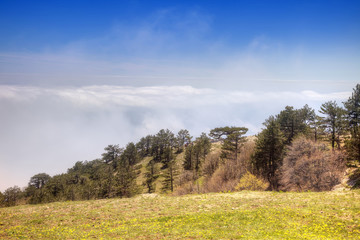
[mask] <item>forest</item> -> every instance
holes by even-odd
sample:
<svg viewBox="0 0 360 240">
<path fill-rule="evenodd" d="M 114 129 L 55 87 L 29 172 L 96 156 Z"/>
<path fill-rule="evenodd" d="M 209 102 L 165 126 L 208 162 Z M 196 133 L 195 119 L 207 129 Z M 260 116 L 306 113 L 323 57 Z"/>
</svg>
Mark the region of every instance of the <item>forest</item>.
<svg viewBox="0 0 360 240">
<path fill-rule="evenodd" d="M 167 129 L 162 129 L 155 134 L 142 137 L 137 143 L 131 142 L 123 147 L 115 144 L 106 146 L 101 157 L 91 161 L 78 161 L 65 173 L 53 176 L 43 173 L 39 173 L 31 177 L 26 188 L 21 189 L 17 186 L 11 187 L 0 193 L 0 206 L 4 207 L 22 204 L 34 204 L 51 202 L 130 197 L 140 194 L 151 193 L 159 193 L 179 195 L 198 193 L 239 191 L 244 190 L 267 191 L 329 191 L 338 186 L 353 188 L 360 188 L 360 84 L 357 84 L 348 100 L 339 105 L 336 101 L 329 101 L 322 104 L 318 112 L 306 105 L 299 109 L 288 106 L 277 114 L 267 118 L 263 124 L 262 131 L 255 136 L 247 136 L 247 128 L 239 126 L 218 127 L 197 137 L 193 137 L 188 130 L 184 129 L 174 133 Z"/>
</svg>

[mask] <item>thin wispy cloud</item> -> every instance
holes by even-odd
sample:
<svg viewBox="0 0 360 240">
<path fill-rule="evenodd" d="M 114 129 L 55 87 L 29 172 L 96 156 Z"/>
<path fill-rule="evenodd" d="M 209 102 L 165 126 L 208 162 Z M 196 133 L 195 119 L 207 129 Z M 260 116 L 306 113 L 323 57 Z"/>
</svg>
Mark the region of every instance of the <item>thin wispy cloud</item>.
<svg viewBox="0 0 360 240">
<path fill-rule="evenodd" d="M 131 22 L 116 22 L 101 35 L 93 38 L 79 39 L 69 43 L 56 50 L 63 52 L 96 56 L 97 59 L 157 59 L 170 60 L 174 58 L 182 58 L 186 57 L 190 58 L 199 55 L 207 54 L 222 40 L 210 39 L 206 36 L 211 32 L 212 20 L 209 15 L 197 10 L 193 9 L 186 11 L 181 11 L 175 8 L 164 8 Z"/>
<path fill-rule="evenodd" d="M 281 64 L 284 69 L 280 69 L 271 60 L 254 55 L 244 54 L 230 57 L 222 62 L 218 63 L 211 60 L 203 61 L 182 61 L 144 60 L 95 60 L 91 60 L 84 56 L 41 54 L 15 54 L 11 55 L 1 54 L 0 59 L 3 63 L 0 67 L 0 83 L 6 85 L 12 84 L 21 85 L 54 86 L 116 85 L 140 87 L 145 86 L 178 85 L 187 85 L 199 88 L 207 87 L 221 89 L 236 89 L 240 91 L 254 91 L 266 89 L 273 91 L 290 91 L 294 90 L 301 91 L 308 90 L 309 83 L 315 91 L 331 92 L 338 91 L 349 91 L 356 83 L 356 70 L 347 71 L 345 67 L 341 69 L 344 73 L 343 78 L 336 78 L 331 74 L 338 69 L 332 64 L 319 68 L 313 74 L 309 74 L 309 69 L 303 72 L 290 66 L 286 63 Z M 319 72 L 323 72 L 329 69 L 323 76 L 319 78 Z M 311 59 L 309 65 L 317 59 Z M 299 75 L 293 74 L 299 72 Z"/>
<path fill-rule="evenodd" d="M 57 98 L 61 101 L 66 102 L 75 106 L 91 106 L 102 107 L 117 105 L 117 106 L 140 107 L 153 107 L 194 108 L 205 105 L 216 106 L 216 105 L 239 104 L 255 103 L 271 101 L 291 101 L 304 100 L 312 101 L 345 100 L 350 94 L 350 92 L 320 93 L 313 91 L 289 92 L 274 92 L 254 91 L 250 92 L 242 91 L 219 90 L 207 88 L 197 88 L 190 86 L 163 86 L 141 87 L 119 86 L 88 86 L 76 88 L 49 88 L 22 86 L 9 86 L 4 85 L 0 87 L 0 99 L 4 100 L 19 101 L 33 101 L 37 99 L 50 97 Z"/>
</svg>

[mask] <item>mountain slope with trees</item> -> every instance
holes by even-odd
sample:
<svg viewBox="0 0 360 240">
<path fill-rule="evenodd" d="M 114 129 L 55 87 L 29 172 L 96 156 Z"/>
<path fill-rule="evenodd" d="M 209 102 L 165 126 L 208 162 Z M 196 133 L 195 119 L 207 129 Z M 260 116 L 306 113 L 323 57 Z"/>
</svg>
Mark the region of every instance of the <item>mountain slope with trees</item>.
<svg viewBox="0 0 360 240">
<path fill-rule="evenodd" d="M 319 115 L 307 105 L 299 109 L 289 106 L 276 115 L 269 117 L 264 123 L 264 128 L 256 137 L 246 136 L 247 128 L 239 126 L 229 126 L 213 128 L 208 134 L 204 133 L 195 138 L 184 128 L 176 134 L 167 129 L 161 129 L 157 134 L 144 136 L 136 143 L 128 143 L 124 148 L 117 145 L 107 145 L 101 158 L 90 161 L 79 161 L 65 173 L 53 176 L 44 173 L 34 174 L 25 190 L 16 186 L 9 188 L 0 194 L 0 202 L 2 206 L 10 206 L 22 203 L 40 203 L 73 200 L 84 200 L 132 196 L 144 193 L 170 193 L 179 194 L 232 191 L 248 189 L 259 189 L 293 191 L 321 191 L 330 190 L 341 182 L 347 166 L 352 167 L 350 179 L 352 186 L 359 186 L 360 172 L 359 168 L 360 158 L 360 83 L 354 89 L 351 97 L 341 107 L 336 101 L 328 101 L 320 106 Z"/>
</svg>

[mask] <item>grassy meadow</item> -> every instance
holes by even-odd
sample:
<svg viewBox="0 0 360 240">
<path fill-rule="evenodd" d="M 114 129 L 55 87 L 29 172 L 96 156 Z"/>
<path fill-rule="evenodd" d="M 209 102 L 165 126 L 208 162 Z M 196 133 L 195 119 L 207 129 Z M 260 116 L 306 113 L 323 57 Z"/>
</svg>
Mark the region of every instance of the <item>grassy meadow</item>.
<svg viewBox="0 0 360 240">
<path fill-rule="evenodd" d="M 313 193 L 315 192 L 293 193 L 269 192 L 255 192 L 245 191 L 241 192 L 178 196 L 179 197 L 153 194 L 144 194 L 134 198 L 68 202 L 61 202 L 39 205 L 25 205 L 0 209 L 0 239 L 149 239 L 360 239 L 360 191 L 338 190 L 340 191 Z"/>
</svg>

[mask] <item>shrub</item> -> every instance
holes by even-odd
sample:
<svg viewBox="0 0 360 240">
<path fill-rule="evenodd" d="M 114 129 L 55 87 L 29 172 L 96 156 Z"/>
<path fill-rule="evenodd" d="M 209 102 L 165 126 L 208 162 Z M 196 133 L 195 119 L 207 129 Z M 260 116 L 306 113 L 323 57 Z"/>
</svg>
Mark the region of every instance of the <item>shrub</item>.
<svg viewBox="0 0 360 240">
<path fill-rule="evenodd" d="M 222 163 L 218 160 L 219 167 L 214 171 L 212 175 L 206 175 L 207 177 L 204 184 L 204 192 L 222 192 L 233 191 L 239 182 L 241 178 L 251 167 L 250 161 L 254 148 L 254 141 L 250 139 L 250 140 L 246 142 L 242 148 L 237 160 L 232 160 L 229 159 Z"/>
<path fill-rule="evenodd" d="M 3 205 L 7 207 L 11 206 L 15 206 L 18 203 L 22 196 L 21 197 L 22 192 L 18 186 L 14 186 L 6 189 L 3 194 Z"/>
<path fill-rule="evenodd" d="M 219 166 L 221 162 L 220 157 L 220 152 L 211 152 L 206 158 L 203 165 L 203 172 L 205 176 L 210 177 L 216 170 Z"/>
<path fill-rule="evenodd" d="M 190 170 L 184 170 L 179 176 L 177 180 L 176 181 L 176 185 L 177 187 L 175 188 L 174 195 L 182 195 L 194 193 L 195 191 L 194 183 L 195 179 L 194 171 Z"/>
<path fill-rule="evenodd" d="M 284 190 L 293 191 L 305 191 L 309 190 L 314 191 L 322 191 L 331 190 L 336 185 L 340 183 L 345 171 L 345 158 L 344 154 L 338 151 L 332 151 L 323 143 L 317 143 L 307 139 L 305 137 L 301 137 L 295 140 L 294 140 L 288 151 L 287 155 L 284 159 L 282 169 L 281 183 Z"/>
<path fill-rule="evenodd" d="M 360 168 L 357 168 L 355 171 L 350 174 L 348 184 L 354 189 L 359 189 L 360 187 Z"/>
<path fill-rule="evenodd" d="M 4 198 L 5 198 L 1 191 L 0 192 L 0 207 L 5 206 Z"/>
<path fill-rule="evenodd" d="M 236 185 L 238 181 L 238 178 L 236 178 L 236 171 L 232 170 L 234 166 L 228 162 L 228 163 L 221 165 L 210 178 L 207 178 L 205 183 L 204 186 L 205 192 L 225 192 L 234 190 Z"/>
<path fill-rule="evenodd" d="M 243 175 L 235 189 L 239 191 L 240 190 L 263 191 L 266 190 L 270 184 L 259 178 L 249 172 L 247 172 L 247 173 Z"/>
<path fill-rule="evenodd" d="M 188 182 L 187 182 L 182 185 L 177 187 L 173 193 L 173 195 L 178 196 L 182 195 L 191 194 L 196 192 L 196 187 L 194 182 L 190 181 Z"/>
</svg>

